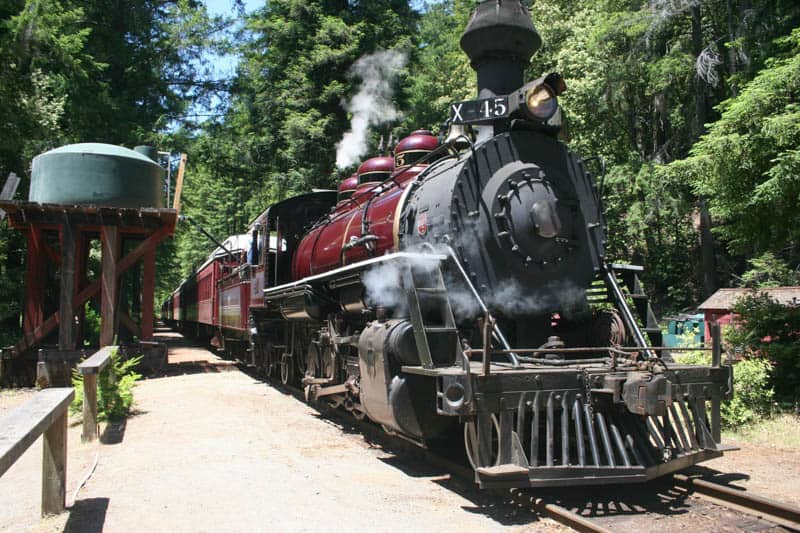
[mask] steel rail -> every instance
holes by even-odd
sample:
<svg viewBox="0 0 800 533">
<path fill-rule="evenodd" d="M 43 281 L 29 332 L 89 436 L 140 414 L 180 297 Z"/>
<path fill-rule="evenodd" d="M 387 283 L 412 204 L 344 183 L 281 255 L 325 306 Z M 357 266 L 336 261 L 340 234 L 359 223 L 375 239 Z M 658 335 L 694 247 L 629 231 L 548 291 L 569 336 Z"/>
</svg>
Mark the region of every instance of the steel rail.
<svg viewBox="0 0 800 533">
<path fill-rule="evenodd" d="M 683 474 L 674 474 L 673 479 L 679 484 L 698 495 L 712 499 L 715 503 L 732 504 L 736 510 L 764 518 L 777 524 L 796 531 L 800 531 L 800 508 L 786 503 L 751 494 L 716 483 Z"/>
<path fill-rule="evenodd" d="M 552 503 L 548 503 L 544 498 L 525 493 L 518 489 L 512 489 L 510 493 L 512 500 L 522 506 L 531 506 L 535 511 L 579 532 L 586 533 L 609 533 L 612 531 L 595 522 L 580 515 L 564 507 Z"/>
</svg>

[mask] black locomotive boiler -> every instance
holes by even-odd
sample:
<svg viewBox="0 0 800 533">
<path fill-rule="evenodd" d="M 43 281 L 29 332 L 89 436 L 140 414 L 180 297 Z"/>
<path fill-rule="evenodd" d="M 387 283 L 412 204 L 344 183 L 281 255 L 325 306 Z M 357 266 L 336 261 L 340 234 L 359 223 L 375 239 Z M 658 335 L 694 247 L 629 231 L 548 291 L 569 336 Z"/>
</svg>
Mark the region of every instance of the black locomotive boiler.
<svg viewBox="0 0 800 533">
<path fill-rule="evenodd" d="M 366 161 L 345 198 L 329 193 L 313 193 L 272 205 L 253 222 L 249 263 L 232 274 L 252 288 L 247 305 L 250 323 L 248 361 L 283 380 L 303 386 L 309 401 L 328 401 L 374 421 L 387 431 L 422 445 L 463 431 L 466 453 L 481 487 L 553 486 L 644 481 L 720 455 L 718 411 L 720 400 L 732 391 L 731 367 L 721 365 L 717 349 L 712 366 L 684 366 L 673 363 L 660 347 L 660 333 L 638 278 L 641 267 L 610 264 L 605 255 L 604 222 L 598 188 L 584 161 L 558 139 L 564 123 L 557 97 L 566 89 L 564 79 L 554 73 L 525 84 L 524 69 L 542 43 L 528 12 L 518 0 L 491 0 L 478 4 L 460 41 L 478 75 L 478 99 L 451 105 L 449 134 L 437 147 L 423 131 L 398 144 L 394 160 Z M 234 334 L 220 331 L 227 344 L 237 342 Z"/>
</svg>

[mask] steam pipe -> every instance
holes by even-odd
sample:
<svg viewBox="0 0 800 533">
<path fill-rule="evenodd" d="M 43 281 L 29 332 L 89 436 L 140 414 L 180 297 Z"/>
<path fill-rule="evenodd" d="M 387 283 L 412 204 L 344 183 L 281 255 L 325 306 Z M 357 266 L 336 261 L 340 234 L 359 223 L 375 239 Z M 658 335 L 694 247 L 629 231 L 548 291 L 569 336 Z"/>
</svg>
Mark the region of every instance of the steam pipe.
<svg viewBox="0 0 800 533">
<path fill-rule="evenodd" d="M 467 273 L 461 264 L 456 253 L 450 245 L 447 245 L 447 249 L 450 255 L 462 276 L 468 288 L 476 300 L 483 313 L 491 315 L 490 311 L 470 280 Z M 499 327 L 495 321 L 493 325 L 493 332 L 505 350 L 511 350 L 510 346 Z M 514 352 L 508 352 L 507 354 L 509 361 L 514 368 L 519 367 L 519 360 Z"/>
</svg>

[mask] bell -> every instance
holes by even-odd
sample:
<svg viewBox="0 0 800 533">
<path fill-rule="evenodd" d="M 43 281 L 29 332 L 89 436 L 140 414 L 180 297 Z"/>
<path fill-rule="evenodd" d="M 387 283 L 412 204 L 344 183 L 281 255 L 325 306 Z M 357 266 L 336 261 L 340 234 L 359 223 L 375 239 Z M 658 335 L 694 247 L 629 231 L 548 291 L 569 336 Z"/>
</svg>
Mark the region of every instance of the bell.
<svg viewBox="0 0 800 533">
<path fill-rule="evenodd" d="M 448 133 L 442 144 L 451 146 L 453 151 L 456 153 L 467 148 L 474 139 L 471 129 L 469 126 L 461 124 L 453 124 L 451 123 L 449 127 Z"/>
</svg>

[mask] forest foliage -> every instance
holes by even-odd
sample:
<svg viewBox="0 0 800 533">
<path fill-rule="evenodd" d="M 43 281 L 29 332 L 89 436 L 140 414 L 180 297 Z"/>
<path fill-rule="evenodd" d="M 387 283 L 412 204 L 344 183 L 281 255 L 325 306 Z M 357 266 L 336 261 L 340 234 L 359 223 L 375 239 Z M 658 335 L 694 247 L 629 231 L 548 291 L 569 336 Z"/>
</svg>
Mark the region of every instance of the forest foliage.
<svg viewBox="0 0 800 533">
<path fill-rule="evenodd" d="M 370 130 L 370 154 L 376 153 L 380 137 L 396 139 L 421 126 L 438 131 L 450 104 L 475 95 L 475 75 L 457 43 L 475 1 L 445 0 L 425 3 L 402 0 L 270 0 L 248 14 L 237 1 L 230 18 L 211 16 L 201 0 L 0 0 L 0 178 L 12 171 L 27 179 L 32 156 L 63 143 L 90 141 L 132 145 L 148 142 L 189 155 L 182 210 L 219 239 L 245 231 L 249 222 L 271 202 L 313 188 L 330 188 L 353 169 L 335 168 L 336 145 L 350 126 L 351 116 L 343 105 L 357 90 L 359 80 L 348 73 L 357 59 L 380 50 L 394 50 L 409 58 L 396 77 L 393 102 L 400 117 Z M 646 286 L 661 313 L 693 307 L 717 288 L 773 278 L 774 269 L 786 280 L 796 279 L 800 262 L 800 5 L 793 0 L 536 0 L 530 11 L 545 44 L 529 65 L 528 79 L 556 70 L 564 75 L 568 88 L 561 101 L 568 119 L 571 148 L 586 158 L 598 155 L 605 163 L 603 186 L 610 259 L 644 264 Z M 25 240 L 4 225 L 0 227 L 0 313 L 6 332 L 18 333 Z M 159 295 L 163 295 L 204 258 L 213 246 L 190 226 L 181 226 L 175 239 L 163 245 L 159 258 Z M 239 63 L 231 79 L 215 79 L 209 63 L 220 50 L 233 55 Z M 16 195 L 27 198 L 25 181 Z"/>
</svg>

